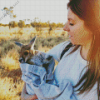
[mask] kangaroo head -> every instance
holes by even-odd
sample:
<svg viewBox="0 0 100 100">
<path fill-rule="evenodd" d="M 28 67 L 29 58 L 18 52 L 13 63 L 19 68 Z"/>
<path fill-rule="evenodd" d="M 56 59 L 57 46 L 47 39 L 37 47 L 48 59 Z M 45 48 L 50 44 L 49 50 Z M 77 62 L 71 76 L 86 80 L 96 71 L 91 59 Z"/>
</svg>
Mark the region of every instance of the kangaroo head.
<svg viewBox="0 0 100 100">
<path fill-rule="evenodd" d="M 30 58 L 36 54 L 38 52 L 34 50 L 34 46 L 36 38 L 36 35 L 30 42 L 30 43 L 26 45 L 18 42 L 15 42 L 15 44 L 19 46 L 20 48 L 21 46 L 20 54 L 19 52 L 20 56 L 19 62 L 24 63 L 22 62 L 26 62 L 30 59 L 32 59 Z"/>
</svg>

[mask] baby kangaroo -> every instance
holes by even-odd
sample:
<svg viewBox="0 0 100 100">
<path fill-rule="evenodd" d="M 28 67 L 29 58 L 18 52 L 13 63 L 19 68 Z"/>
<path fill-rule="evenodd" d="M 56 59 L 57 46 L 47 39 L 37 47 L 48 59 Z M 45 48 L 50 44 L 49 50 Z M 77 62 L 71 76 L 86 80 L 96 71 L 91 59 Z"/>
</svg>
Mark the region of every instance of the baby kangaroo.
<svg viewBox="0 0 100 100">
<path fill-rule="evenodd" d="M 37 65 L 46 67 L 49 63 L 51 60 L 52 56 L 48 56 L 45 60 L 45 55 L 47 54 L 38 50 L 34 50 L 34 46 L 36 38 L 36 35 L 30 42 L 30 43 L 26 45 L 18 42 L 15 42 L 15 44 L 21 47 L 21 50 L 19 54 L 20 54 L 19 62 L 22 63 L 26 63 L 34 65 L 34 64 Z"/>
<path fill-rule="evenodd" d="M 40 78 L 39 74 L 40 76 L 40 72 L 42 73 L 42 71 L 45 72 L 42 70 L 43 71 L 40 70 L 41 68 L 37 66 L 40 66 L 46 69 L 46 73 L 45 76 L 42 77 L 41 79 L 42 81 L 42 78 L 47 81 L 49 80 L 53 80 L 53 76 L 52 71 L 53 73 L 55 63 L 53 57 L 49 55 L 45 55 L 47 54 L 38 50 L 34 50 L 34 46 L 36 38 L 36 35 L 30 42 L 30 43 L 26 45 L 18 42 L 15 42 L 15 44 L 21 47 L 20 54 L 19 62 L 22 63 L 27 63 L 33 65 L 37 65 L 36 69 L 34 66 L 31 66 L 31 68 L 29 67 L 25 67 L 24 64 L 20 64 L 22 65 L 20 66 L 22 71 L 22 79 L 26 84 L 26 90 L 28 94 L 32 95 L 36 94 L 34 91 L 33 86 L 34 86 L 33 84 L 37 85 L 41 83 L 40 79 L 38 78 Z M 38 67 L 39 69 L 37 72 Z M 35 73 L 39 72 L 38 73 L 38 74 Z M 35 68 L 36 70 L 33 69 Z M 23 70 L 24 68 L 24 72 Z M 43 74 L 44 75 L 44 72 Z"/>
</svg>

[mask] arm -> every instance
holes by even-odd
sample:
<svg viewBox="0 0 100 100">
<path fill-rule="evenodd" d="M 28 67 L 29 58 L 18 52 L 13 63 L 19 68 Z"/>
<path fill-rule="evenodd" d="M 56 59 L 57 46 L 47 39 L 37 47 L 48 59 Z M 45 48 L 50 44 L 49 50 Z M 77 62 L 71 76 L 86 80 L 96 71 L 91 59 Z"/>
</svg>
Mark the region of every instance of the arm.
<svg viewBox="0 0 100 100">
<path fill-rule="evenodd" d="M 33 65 L 25 64 L 21 64 L 21 67 L 27 67 L 29 73 L 33 73 L 35 76 L 36 77 L 31 79 L 26 75 L 24 76 L 26 81 L 27 79 L 30 83 L 31 81 L 31 87 L 34 91 L 38 98 L 45 100 L 49 99 L 50 100 L 61 100 L 65 99 L 66 100 L 71 100 L 69 99 L 74 100 L 78 100 L 74 97 L 76 96 L 73 94 L 73 87 L 70 81 L 65 79 L 66 80 L 62 80 L 61 82 L 58 83 L 60 84 L 56 83 L 55 79 L 51 79 L 47 81 L 49 82 L 46 81 L 46 73 L 47 75 L 45 68 L 38 66 L 34 65 L 33 67 Z M 27 98 L 22 100 L 28 100 L 26 99 L 30 100 L 33 99 L 33 100 L 35 99 L 34 95 L 32 98 L 31 96 L 29 97 L 27 96 L 30 96 L 25 93 L 26 91 L 25 89 L 24 91 L 23 89 L 24 93 L 22 97 Z M 38 82 L 37 80 L 38 78 Z M 26 97 L 24 97 L 25 95 Z M 30 97 L 31 99 L 29 99 Z M 24 72 L 23 73 L 24 75 Z"/>
<path fill-rule="evenodd" d="M 29 74 L 30 73 L 33 73 L 34 76 L 35 74 L 38 79 L 37 75 L 38 76 L 41 78 L 37 81 L 42 81 L 38 84 L 34 82 L 36 82 L 33 77 L 32 81 L 33 79 L 33 81 L 31 85 L 32 85 L 32 89 L 36 91 L 35 92 L 37 96 L 37 97 L 45 99 L 49 97 L 50 95 L 50 98 L 54 97 L 54 99 L 57 95 L 61 94 L 65 87 L 68 88 L 66 87 L 67 85 L 65 81 L 65 85 L 63 84 L 64 85 L 62 89 L 62 86 L 59 87 L 55 85 L 57 84 L 53 85 L 50 81 L 49 85 L 48 83 L 44 83 L 47 81 L 45 80 L 44 79 L 45 74 L 48 74 L 46 73 L 45 72 L 45 71 L 40 68 L 42 67 L 38 68 L 40 67 L 34 65 L 34 68 L 33 65 L 23 64 L 22 65 L 21 64 L 22 70 L 24 66 L 24 69 L 28 69 Z M 58 61 L 60 61 L 60 57 L 61 53 L 67 44 L 69 44 L 69 41 L 65 41 L 65 42 L 59 44 L 50 50 L 47 54 L 48 55 L 54 56 L 52 57 L 54 58 Z M 28 79 L 27 75 L 25 76 L 26 78 L 24 79 L 29 80 L 30 80 L 31 83 L 31 81 L 32 80 Z M 51 91 L 56 92 L 52 95 L 51 96 Z M 50 69 L 52 65 L 53 66 L 51 63 L 50 67 Z M 46 90 L 50 90 L 48 91 L 46 93 Z M 37 88 L 36 86 L 37 84 Z M 60 88 L 60 92 L 59 90 Z"/>
<path fill-rule="evenodd" d="M 38 99 L 36 95 L 28 95 L 26 92 L 26 84 L 24 83 L 23 89 L 21 95 L 21 100 L 33 100 Z"/>
</svg>

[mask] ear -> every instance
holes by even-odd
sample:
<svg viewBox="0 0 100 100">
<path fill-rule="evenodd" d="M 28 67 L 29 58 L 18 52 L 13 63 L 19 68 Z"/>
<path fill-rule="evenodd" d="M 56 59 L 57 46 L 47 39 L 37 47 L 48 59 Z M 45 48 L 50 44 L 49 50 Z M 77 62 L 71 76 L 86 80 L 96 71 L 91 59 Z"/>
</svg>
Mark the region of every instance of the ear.
<svg viewBox="0 0 100 100">
<path fill-rule="evenodd" d="M 22 46 L 24 45 L 18 42 L 15 42 L 15 44 L 21 47 Z"/>
<path fill-rule="evenodd" d="M 29 45 L 31 45 L 31 50 L 34 50 L 34 46 L 36 39 L 37 36 L 36 36 L 30 41 Z"/>
</svg>

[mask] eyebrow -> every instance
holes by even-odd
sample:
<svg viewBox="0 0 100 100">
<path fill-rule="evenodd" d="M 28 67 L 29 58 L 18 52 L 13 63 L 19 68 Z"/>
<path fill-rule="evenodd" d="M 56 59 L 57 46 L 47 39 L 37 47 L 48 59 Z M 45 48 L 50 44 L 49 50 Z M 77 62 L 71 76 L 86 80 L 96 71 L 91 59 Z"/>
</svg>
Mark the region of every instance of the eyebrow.
<svg viewBox="0 0 100 100">
<path fill-rule="evenodd" d="M 75 19 L 69 18 L 67 19 L 69 20 L 73 20 Z"/>
</svg>

